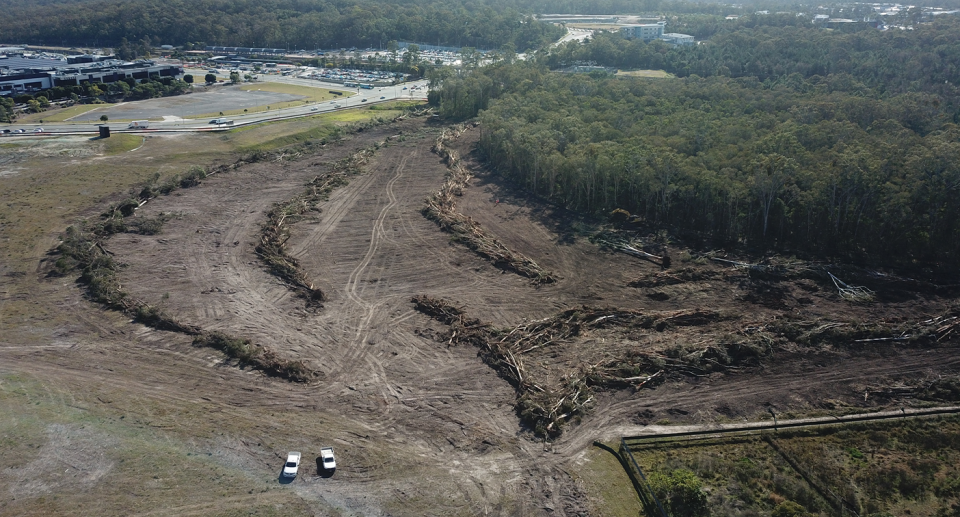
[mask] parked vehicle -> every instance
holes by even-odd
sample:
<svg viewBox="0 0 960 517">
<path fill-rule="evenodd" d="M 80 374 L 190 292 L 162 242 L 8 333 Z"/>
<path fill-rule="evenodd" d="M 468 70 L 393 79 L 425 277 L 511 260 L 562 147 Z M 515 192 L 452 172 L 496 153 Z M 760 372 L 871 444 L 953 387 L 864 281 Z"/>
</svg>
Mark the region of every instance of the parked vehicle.
<svg viewBox="0 0 960 517">
<path fill-rule="evenodd" d="M 333 448 L 331 447 L 322 447 L 320 450 L 320 454 L 322 462 L 323 469 L 327 471 L 334 471 L 336 468 L 336 463 Z"/>
<path fill-rule="evenodd" d="M 140 120 L 138 121 L 134 121 L 129 124 L 127 129 L 147 129 L 149 126 L 149 121 L 145 120 Z"/>
<path fill-rule="evenodd" d="M 293 451 L 288 453 L 287 459 L 282 471 L 282 477 L 295 478 L 297 475 L 302 453 Z"/>
</svg>

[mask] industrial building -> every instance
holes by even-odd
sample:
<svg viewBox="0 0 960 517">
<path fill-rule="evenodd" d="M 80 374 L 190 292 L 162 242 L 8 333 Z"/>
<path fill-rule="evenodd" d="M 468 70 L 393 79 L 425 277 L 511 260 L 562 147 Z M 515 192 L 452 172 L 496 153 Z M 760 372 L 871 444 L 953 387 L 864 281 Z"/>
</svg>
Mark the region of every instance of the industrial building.
<svg viewBox="0 0 960 517">
<path fill-rule="evenodd" d="M 43 55 L 37 56 L 21 54 L 0 54 L 0 95 L 11 95 L 38 92 L 58 86 L 73 86 L 88 83 L 111 83 L 130 78 L 139 82 L 145 79 L 168 77 L 177 78 L 183 74 L 182 67 L 174 65 L 159 65 L 151 61 L 141 60 L 134 62 L 126 62 L 116 59 L 112 56 L 72 56 L 68 57 Z"/>
</svg>

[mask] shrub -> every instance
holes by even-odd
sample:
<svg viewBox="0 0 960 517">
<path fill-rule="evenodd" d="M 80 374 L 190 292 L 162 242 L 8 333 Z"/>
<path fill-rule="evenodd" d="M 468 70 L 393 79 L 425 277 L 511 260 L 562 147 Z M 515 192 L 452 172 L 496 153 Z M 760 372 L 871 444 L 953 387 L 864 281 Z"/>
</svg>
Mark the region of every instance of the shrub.
<svg viewBox="0 0 960 517">
<path fill-rule="evenodd" d="M 708 516 L 709 512 L 706 495 L 702 490 L 702 483 L 699 477 L 691 471 L 686 469 L 677 469 L 668 474 L 656 473 L 650 476 L 650 486 L 656 496 L 665 506 L 671 516 L 695 517 Z"/>
<path fill-rule="evenodd" d="M 812 517 L 812 514 L 808 513 L 800 504 L 792 501 L 784 501 L 776 506 L 771 515 L 771 517 Z"/>
</svg>

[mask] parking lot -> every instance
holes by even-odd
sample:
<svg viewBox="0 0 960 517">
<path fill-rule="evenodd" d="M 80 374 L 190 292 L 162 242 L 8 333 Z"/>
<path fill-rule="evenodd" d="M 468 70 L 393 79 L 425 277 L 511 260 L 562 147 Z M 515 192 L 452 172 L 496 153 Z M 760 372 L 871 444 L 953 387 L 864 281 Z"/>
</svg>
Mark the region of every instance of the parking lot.
<svg viewBox="0 0 960 517">
<path fill-rule="evenodd" d="M 250 108 L 305 98 L 297 95 L 255 90 L 245 91 L 238 86 L 219 86 L 206 91 L 187 95 L 112 105 L 106 105 L 102 108 L 79 115 L 70 120 L 77 122 L 98 122 L 101 116 L 105 114 L 112 120 L 128 120 L 151 119 L 165 117 L 189 118 L 196 115 L 214 113 L 223 111 Z"/>
</svg>

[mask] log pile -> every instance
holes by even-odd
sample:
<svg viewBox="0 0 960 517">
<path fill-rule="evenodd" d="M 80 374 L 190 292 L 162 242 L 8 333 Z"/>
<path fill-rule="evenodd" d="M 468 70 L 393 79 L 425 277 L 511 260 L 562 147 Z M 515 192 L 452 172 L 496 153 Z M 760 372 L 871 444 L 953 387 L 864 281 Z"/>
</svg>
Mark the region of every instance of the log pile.
<svg viewBox="0 0 960 517">
<path fill-rule="evenodd" d="M 602 231 L 595 235 L 591 236 L 590 240 L 601 247 L 610 250 L 627 254 L 641 259 L 648 260 L 666 269 L 670 267 L 672 262 L 665 248 L 661 248 L 661 255 L 656 255 L 643 250 L 641 246 L 625 235 L 624 232 L 612 231 Z"/>
<path fill-rule="evenodd" d="M 635 327 L 648 329 L 667 324 L 700 321 L 714 314 L 706 311 L 692 310 L 652 314 L 613 308 L 582 307 L 563 311 L 552 317 L 507 328 L 497 328 L 466 315 L 465 311 L 445 300 L 422 295 L 413 298 L 416 309 L 438 321 L 450 325 L 449 333 L 442 338 L 450 345 L 468 344 L 478 347 L 483 360 L 514 386 L 518 394 L 517 410 L 523 420 L 538 436 L 557 437 L 564 423 L 581 415 L 593 401 L 593 387 L 642 388 L 660 380 L 670 368 L 682 371 L 691 369 L 683 361 L 650 354 L 635 353 L 612 359 L 606 358 L 595 364 L 581 364 L 567 368 L 558 378 L 550 378 L 539 363 L 552 346 L 570 346 L 591 332 L 606 328 Z"/>
<path fill-rule="evenodd" d="M 255 251 L 272 273 L 283 281 L 306 300 L 308 305 L 319 306 L 325 299 L 323 292 L 309 281 L 299 262 L 285 252 L 285 245 L 290 236 L 290 225 L 301 220 L 308 211 L 319 211 L 317 205 L 335 189 L 348 183 L 348 177 L 359 174 L 378 148 L 379 144 L 373 147 L 362 149 L 350 156 L 335 162 L 331 170 L 313 179 L 302 193 L 289 200 L 275 205 L 267 215 L 267 220 L 261 228 L 260 241 Z"/>
<path fill-rule="evenodd" d="M 539 285 L 556 282 L 556 278 L 532 260 L 522 254 L 509 249 L 483 229 L 480 224 L 456 210 L 456 197 L 461 196 L 472 176 L 463 166 L 458 151 L 447 146 L 448 142 L 459 137 L 466 128 L 462 125 L 450 130 L 444 130 L 438 138 L 432 150 L 443 159 L 448 168 L 448 176 L 441 189 L 428 199 L 422 211 L 425 217 L 437 223 L 441 229 L 454 235 L 456 240 L 463 243 L 472 250 L 492 263 L 497 267 L 532 279 L 534 284 Z"/>
</svg>

